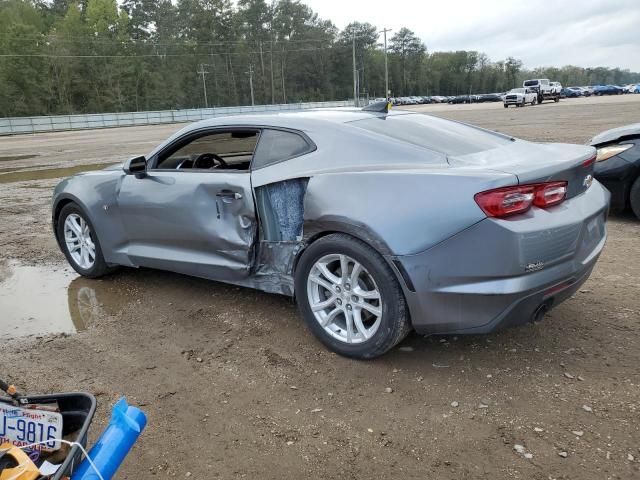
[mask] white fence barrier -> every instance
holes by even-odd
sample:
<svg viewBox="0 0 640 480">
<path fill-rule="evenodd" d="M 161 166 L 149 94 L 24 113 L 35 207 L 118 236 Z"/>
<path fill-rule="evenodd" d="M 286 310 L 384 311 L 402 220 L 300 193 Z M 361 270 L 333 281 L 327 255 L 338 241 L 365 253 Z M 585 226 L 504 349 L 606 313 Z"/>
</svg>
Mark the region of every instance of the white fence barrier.
<svg viewBox="0 0 640 480">
<path fill-rule="evenodd" d="M 354 105 L 354 101 L 333 101 L 331 102 L 316 102 L 285 104 L 227 107 L 218 107 L 202 109 L 191 109 L 156 111 L 118 113 L 90 114 L 0 118 L 0 135 L 22 134 L 81 129 L 90 129 L 170 123 L 191 122 L 216 116 L 235 115 L 250 113 L 289 111 L 318 108 L 345 107 Z"/>
</svg>

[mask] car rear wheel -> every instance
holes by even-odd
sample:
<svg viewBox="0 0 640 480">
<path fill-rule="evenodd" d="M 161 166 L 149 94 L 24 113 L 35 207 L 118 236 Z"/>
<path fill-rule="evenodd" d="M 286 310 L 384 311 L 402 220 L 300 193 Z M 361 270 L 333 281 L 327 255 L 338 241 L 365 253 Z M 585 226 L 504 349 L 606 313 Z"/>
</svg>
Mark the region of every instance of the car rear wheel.
<svg viewBox="0 0 640 480">
<path fill-rule="evenodd" d="M 331 234 L 314 242 L 305 250 L 296 269 L 295 288 L 298 306 L 306 323 L 315 336 L 332 351 L 351 358 L 370 359 L 382 355 L 402 340 L 410 330 L 409 315 L 403 293 L 393 272 L 384 258 L 366 243 L 344 234 Z"/>
<path fill-rule="evenodd" d="M 633 184 L 630 191 L 630 205 L 633 212 L 639 220 L 640 218 L 640 177 L 638 177 Z"/>
<path fill-rule="evenodd" d="M 73 202 L 63 207 L 58 218 L 56 229 L 57 237 L 62 250 L 71 266 L 81 275 L 92 278 L 103 276 L 113 270 L 106 263 L 102 254 L 101 247 L 92 224 L 83 211 Z"/>
<path fill-rule="evenodd" d="M 538 100 L 534 97 L 531 102 L 531 105 L 534 106 L 536 105 L 537 101 Z"/>
</svg>

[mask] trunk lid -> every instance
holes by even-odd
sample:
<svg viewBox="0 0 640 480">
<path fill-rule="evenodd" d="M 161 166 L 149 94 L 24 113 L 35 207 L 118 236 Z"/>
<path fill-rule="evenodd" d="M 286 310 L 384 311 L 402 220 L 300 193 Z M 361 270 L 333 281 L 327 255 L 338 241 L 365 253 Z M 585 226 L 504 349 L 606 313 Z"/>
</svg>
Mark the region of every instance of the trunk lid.
<svg viewBox="0 0 640 480">
<path fill-rule="evenodd" d="M 567 198 L 571 198 L 584 192 L 590 185 L 593 179 L 593 172 L 595 160 L 595 148 L 586 146 L 567 144 L 541 144 L 519 140 L 515 140 L 508 145 L 467 155 L 457 156 L 449 156 L 448 161 L 453 166 L 474 167 L 499 171 L 516 175 L 519 184 L 526 184 L 555 181 L 568 181 Z"/>
</svg>

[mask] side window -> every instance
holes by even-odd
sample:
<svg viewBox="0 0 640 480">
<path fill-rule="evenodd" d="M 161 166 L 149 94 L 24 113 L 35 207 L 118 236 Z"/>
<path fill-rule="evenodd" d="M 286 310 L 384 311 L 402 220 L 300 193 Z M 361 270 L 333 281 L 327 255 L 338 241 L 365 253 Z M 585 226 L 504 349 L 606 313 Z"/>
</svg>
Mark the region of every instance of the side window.
<svg viewBox="0 0 640 480">
<path fill-rule="evenodd" d="M 249 170 L 258 138 L 258 130 L 235 129 L 231 131 L 223 130 L 201 135 L 191 139 L 186 143 L 179 143 L 177 147 L 161 154 L 156 165 L 155 169 L 202 170 Z"/>
<path fill-rule="evenodd" d="M 265 129 L 262 133 L 255 153 L 252 168 L 255 169 L 295 157 L 313 151 L 315 147 L 308 142 L 303 136 L 293 132 L 277 130 Z"/>
</svg>

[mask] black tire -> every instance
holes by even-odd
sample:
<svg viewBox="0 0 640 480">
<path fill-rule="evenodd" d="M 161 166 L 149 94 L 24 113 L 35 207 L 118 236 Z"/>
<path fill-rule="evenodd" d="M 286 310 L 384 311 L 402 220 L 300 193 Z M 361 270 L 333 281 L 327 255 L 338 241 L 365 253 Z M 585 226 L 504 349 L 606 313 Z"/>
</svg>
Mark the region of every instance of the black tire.
<svg viewBox="0 0 640 480">
<path fill-rule="evenodd" d="M 538 104 L 541 104 L 543 102 L 544 98 L 545 97 L 541 94 L 538 94 Z"/>
<path fill-rule="evenodd" d="M 560 97 L 556 96 L 555 98 L 554 96 L 554 102 L 556 102 L 556 103 L 560 101 Z"/>
<path fill-rule="evenodd" d="M 536 100 L 535 96 L 531 102 L 531 106 L 535 106 L 537 103 L 537 98 Z"/>
<path fill-rule="evenodd" d="M 358 359 L 371 359 L 382 355 L 404 339 L 411 329 L 408 310 L 403 293 L 394 273 L 383 257 L 367 244 L 349 235 L 343 234 L 331 234 L 314 241 L 303 253 L 295 271 L 295 288 L 298 307 L 307 325 L 314 335 L 329 349 L 343 356 Z M 372 337 L 361 343 L 347 343 L 331 336 L 317 321 L 311 309 L 307 292 L 307 280 L 314 265 L 321 257 L 332 254 L 344 254 L 359 262 L 368 272 L 375 282 L 381 296 L 382 304 L 382 313 L 379 327 Z"/>
<path fill-rule="evenodd" d="M 638 177 L 633 184 L 631 188 L 630 193 L 629 200 L 631 208 L 636 217 L 640 220 L 640 177 Z"/>
<path fill-rule="evenodd" d="M 504 104 L 504 108 L 508 108 L 508 104 Z"/>
<path fill-rule="evenodd" d="M 97 278 L 112 272 L 116 269 L 107 265 L 102 254 L 101 247 L 93 226 L 90 220 L 83 210 L 76 203 L 69 203 L 63 207 L 58 217 L 56 228 L 56 233 L 59 243 L 61 249 L 72 268 L 81 275 L 90 278 Z M 77 264 L 70 253 L 64 239 L 64 224 L 67 218 L 71 214 L 75 214 L 81 217 L 88 225 L 90 229 L 90 236 L 95 246 L 95 259 L 92 266 L 86 269 Z"/>
</svg>

